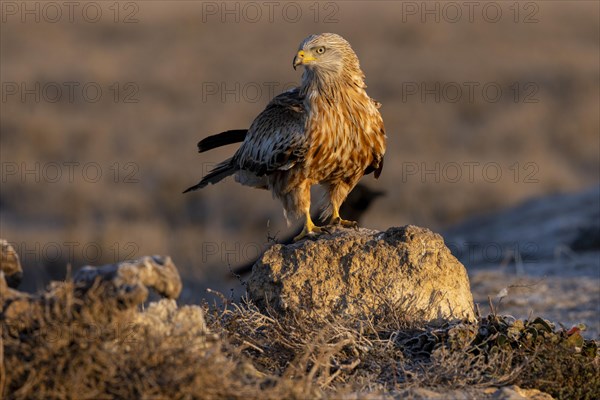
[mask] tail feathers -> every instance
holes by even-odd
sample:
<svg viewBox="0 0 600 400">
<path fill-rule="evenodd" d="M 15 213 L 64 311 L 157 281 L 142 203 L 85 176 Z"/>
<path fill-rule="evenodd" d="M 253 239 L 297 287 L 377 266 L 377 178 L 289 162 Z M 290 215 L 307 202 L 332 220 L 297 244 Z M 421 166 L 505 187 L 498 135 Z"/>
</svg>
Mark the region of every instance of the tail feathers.
<svg viewBox="0 0 600 400">
<path fill-rule="evenodd" d="M 198 150 L 200 153 L 208 151 L 213 149 L 219 147 L 244 141 L 247 133 L 247 129 L 241 129 L 239 130 L 231 130 L 227 131 L 217 134 L 209 136 L 201 140 L 198 144 Z"/>
<path fill-rule="evenodd" d="M 197 184 L 186 189 L 183 193 L 185 193 L 203 188 L 209 184 L 214 184 L 231 175 L 235 173 L 236 171 L 231 162 L 231 158 L 219 164 L 211 171 Z"/>
</svg>

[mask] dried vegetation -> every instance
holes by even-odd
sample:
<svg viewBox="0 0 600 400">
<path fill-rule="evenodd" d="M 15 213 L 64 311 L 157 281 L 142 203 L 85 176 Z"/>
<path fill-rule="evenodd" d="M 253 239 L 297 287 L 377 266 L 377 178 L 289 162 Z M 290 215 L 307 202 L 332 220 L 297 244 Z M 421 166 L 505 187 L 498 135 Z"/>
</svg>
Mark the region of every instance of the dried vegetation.
<svg viewBox="0 0 600 400">
<path fill-rule="evenodd" d="M 441 326 L 421 326 L 410 319 L 410 311 L 391 308 L 378 319 L 326 318 L 307 320 L 260 310 L 250 303 L 234 304 L 223 298 L 223 305 L 177 306 L 174 299 L 151 303 L 143 310 L 125 309 L 103 296 L 100 288 L 91 288 L 81 297 L 74 282 L 54 284 L 51 296 L 37 297 L 41 312 L 31 314 L 29 320 L 9 321 L 4 316 L 11 306 L 6 304 L 2 315 L 3 367 L 3 395 L 7 399 L 52 398 L 303 398 L 350 398 L 376 396 L 402 396 L 424 388 L 437 392 L 460 391 L 467 397 L 483 396 L 492 387 L 516 384 L 525 388 L 537 388 L 557 398 L 600 398 L 600 372 L 596 341 L 582 339 L 579 328 L 557 329 L 544 319 L 516 320 L 510 317 L 491 314 L 472 323 L 463 322 Z"/>
</svg>

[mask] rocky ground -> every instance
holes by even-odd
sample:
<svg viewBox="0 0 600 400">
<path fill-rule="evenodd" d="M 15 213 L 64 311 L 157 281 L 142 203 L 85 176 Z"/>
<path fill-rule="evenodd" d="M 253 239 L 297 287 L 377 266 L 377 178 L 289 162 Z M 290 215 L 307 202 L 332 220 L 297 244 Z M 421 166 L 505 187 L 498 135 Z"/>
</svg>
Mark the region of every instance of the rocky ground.
<svg viewBox="0 0 600 400">
<path fill-rule="evenodd" d="M 222 304 L 178 306 L 175 301 L 182 289 L 181 278 L 170 258 L 153 256 L 102 267 L 86 267 L 64 282 L 55 282 L 44 291 L 33 295 L 10 288 L 17 285 L 21 271 L 17 255 L 6 242 L 2 242 L 2 270 L 0 274 L 0 302 L 2 306 L 2 396 L 9 399 L 50 398 L 326 398 L 505 399 L 598 398 L 600 394 L 600 361 L 595 340 L 584 339 L 580 327 L 564 329 L 535 314 L 523 320 L 501 314 L 497 304 L 492 314 L 483 314 L 473 304 L 466 268 L 452 255 L 441 236 L 421 227 L 409 226 L 382 231 L 333 229 L 330 234 L 293 244 L 272 246 L 257 262 L 248 281 L 248 296 L 241 303 L 232 303 L 222 295 Z M 151 288 L 166 299 L 142 307 Z"/>
<path fill-rule="evenodd" d="M 598 339 L 600 332 L 600 187 L 596 186 L 582 192 L 538 198 L 502 212 L 474 218 L 443 232 L 444 240 L 456 256 L 468 269 L 475 301 L 488 311 L 489 297 L 501 313 L 523 318 L 532 313 L 569 326 L 584 323 L 587 328 L 585 336 Z"/>
</svg>

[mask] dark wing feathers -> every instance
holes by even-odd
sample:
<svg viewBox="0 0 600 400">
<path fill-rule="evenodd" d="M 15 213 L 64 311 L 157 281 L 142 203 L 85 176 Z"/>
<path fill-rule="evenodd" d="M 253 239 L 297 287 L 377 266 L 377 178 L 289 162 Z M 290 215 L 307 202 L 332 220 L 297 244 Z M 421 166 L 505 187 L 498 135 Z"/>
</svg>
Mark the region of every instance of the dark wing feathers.
<svg viewBox="0 0 600 400">
<path fill-rule="evenodd" d="M 305 129 L 307 116 L 303 101 L 298 90 L 294 90 L 283 93 L 273 99 L 266 108 L 253 122 L 241 146 L 234 156 L 233 161 L 237 168 L 249 171 L 259 176 L 271 173 L 278 170 L 285 170 L 290 168 L 304 157 L 308 146 Z"/>
<path fill-rule="evenodd" d="M 248 130 L 233 130 L 210 136 L 204 139 L 198 143 L 199 153 L 225 145 L 242 142 L 240 147 L 233 157 L 219 164 L 197 184 L 185 190 L 184 193 L 202 188 L 211 183 L 215 183 L 240 170 L 250 171 L 258 176 L 262 176 L 276 171 L 288 169 L 303 158 L 306 153 L 308 145 L 305 132 L 307 113 L 304 107 L 304 102 L 297 89 L 282 93 L 274 98 L 254 121 Z"/>
</svg>

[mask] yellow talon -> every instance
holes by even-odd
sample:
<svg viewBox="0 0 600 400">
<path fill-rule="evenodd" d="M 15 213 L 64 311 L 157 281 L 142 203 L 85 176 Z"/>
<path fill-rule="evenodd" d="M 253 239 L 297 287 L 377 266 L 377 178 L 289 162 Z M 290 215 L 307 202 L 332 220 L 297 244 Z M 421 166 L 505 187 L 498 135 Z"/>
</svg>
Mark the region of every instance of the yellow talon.
<svg viewBox="0 0 600 400">
<path fill-rule="evenodd" d="M 334 209 L 332 216 L 329 223 L 331 225 L 340 225 L 344 227 L 349 227 L 357 229 L 359 224 L 355 221 L 344 220 L 340 217 L 339 212 L 338 210 Z"/>
<path fill-rule="evenodd" d="M 354 228 L 358 228 L 358 223 L 355 221 L 344 220 L 339 217 L 332 217 L 330 221 L 330 225 L 340 225 L 344 227 Z"/>
<path fill-rule="evenodd" d="M 296 242 L 304 238 L 313 234 L 317 234 L 324 233 L 324 232 L 329 233 L 329 231 L 323 228 L 317 226 L 313 223 L 311 218 L 308 215 L 303 229 L 300 234 L 293 238 L 294 242 Z"/>
</svg>

